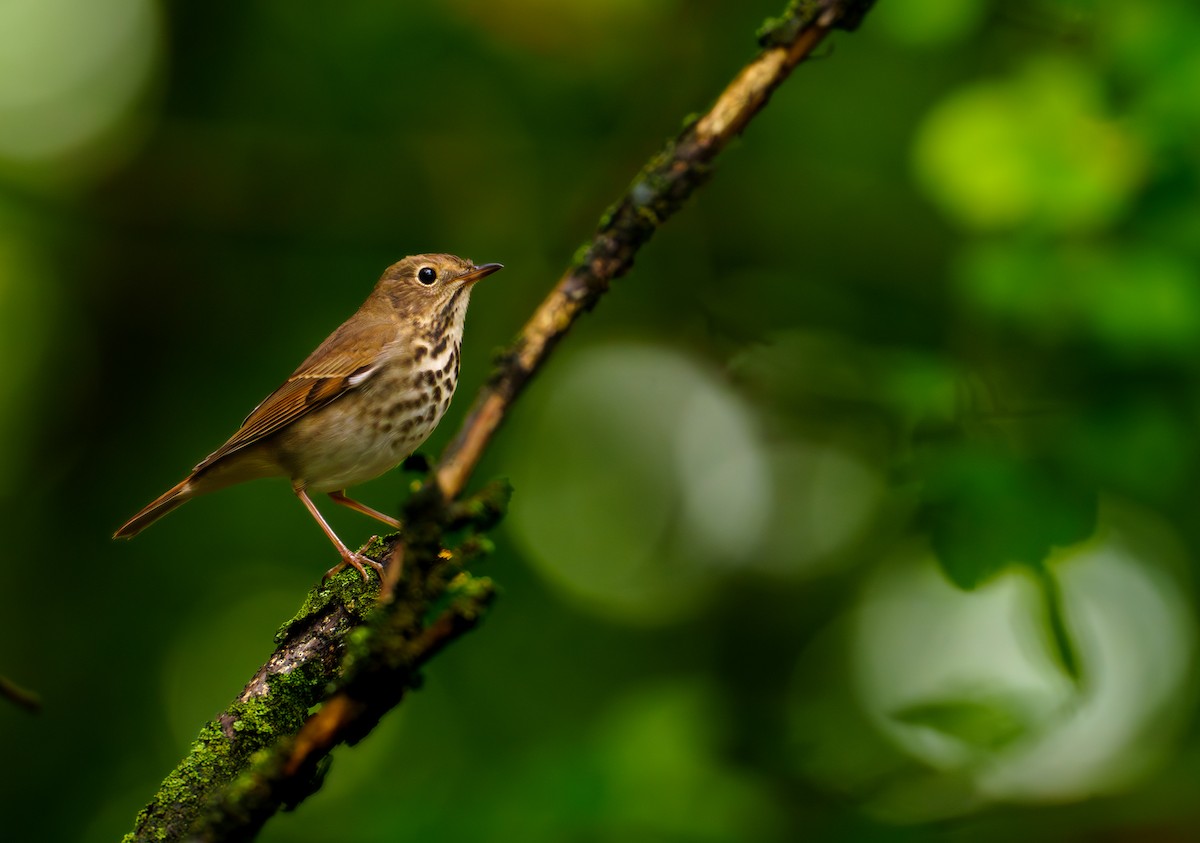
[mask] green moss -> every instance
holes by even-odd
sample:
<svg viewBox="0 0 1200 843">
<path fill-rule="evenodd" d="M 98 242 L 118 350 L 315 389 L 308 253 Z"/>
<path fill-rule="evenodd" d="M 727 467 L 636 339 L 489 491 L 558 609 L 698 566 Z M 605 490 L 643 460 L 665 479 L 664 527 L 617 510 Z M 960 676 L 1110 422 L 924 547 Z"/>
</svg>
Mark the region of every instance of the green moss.
<svg viewBox="0 0 1200 843">
<path fill-rule="evenodd" d="M 457 531 L 466 527 L 476 531 L 488 531 L 502 520 L 507 512 L 513 491 L 511 483 L 505 478 L 500 478 L 487 484 L 475 494 L 451 505 L 446 524 L 448 530 Z"/>
<path fill-rule="evenodd" d="M 382 561 L 383 557 L 390 552 L 389 540 L 400 534 L 397 533 L 391 533 L 382 537 L 378 536 L 374 536 L 360 549 L 360 553 L 365 555 L 378 561 Z"/>
<path fill-rule="evenodd" d="M 681 137 L 668 140 L 658 154 L 647 164 L 630 185 L 627 195 L 628 206 L 632 212 L 621 218 L 620 234 L 636 242 L 641 242 L 667 219 L 680 209 L 689 195 L 709 175 L 709 168 L 703 160 L 696 160 L 694 143 L 685 129 Z M 690 145 L 681 157 L 689 163 L 686 167 L 680 167 L 680 144 Z"/>
<path fill-rule="evenodd" d="M 620 202 L 616 202 L 608 206 L 600 217 L 598 230 L 604 230 L 610 228 L 620 209 Z M 582 249 L 589 248 L 591 243 L 585 245 Z"/>
<path fill-rule="evenodd" d="M 471 620 L 476 620 L 482 616 L 496 595 L 496 585 L 490 577 L 476 577 L 462 571 L 450 582 L 448 589 L 451 605 L 456 613 Z"/>
<path fill-rule="evenodd" d="M 593 243 L 589 240 L 577 248 L 572 258 L 572 266 L 586 267 L 590 262 L 590 253 Z M 601 222 L 601 228 L 607 228 L 611 220 L 611 215 L 607 213 Z"/>
<path fill-rule="evenodd" d="M 324 612 L 331 604 L 341 604 L 353 616 L 361 619 L 375 605 L 381 584 L 376 576 L 372 576 L 365 583 L 355 569 L 347 567 L 309 591 L 297 613 L 280 627 L 274 638 L 276 644 L 282 644 L 297 626 L 303 625 L 309 619 Z M 363 552 L 375 559 L 387 553 L 385 541 L 376 537 L 363 548 Z"/>
<path fill-rule="evenodd" d="M 657 227 L 661 221 L 659 217 L 652 207 L 646 206 L 638 207 L 638 214 L 650 227 Z"/>
<path fill-rule="evenodd" d="M 816 17 L 822 5 L 816 0 L 792 0 L 780 16 L 766 19 L 756 33 L 759 43 L 766 48 L 784 45 L 792 41 L 801 29 L 810 24 Z"/>
<path fill-rule="evenodd" d="M 199 805 L 206 804 L 245 770 L 251 768 L 253 760 L 270 756 L 269 748 L 295 734 L 303 723 L 310 707 L 324 696 L 327 687 L 318 664 L 310 662 L 290 673 L 271 676 L 267 680 L 270 694 L 230 705 L 220 721 L 211 721 L 204 726 L 184 759 L 166 778 L 152 801 L 137 817 L 138 836 L 128 835 L 128 840 L 180 838 L 186 829 L 177 827 L 197 816 Z"/>
<path fill-rule="evenodd" d="M 491 555 L 495 552 L 495 544 L 488 537 L 481 536 L 469 536 L 450 553 L 449 562 L 454 566 L 461 568 L 479 558 Z"/>
</svg>

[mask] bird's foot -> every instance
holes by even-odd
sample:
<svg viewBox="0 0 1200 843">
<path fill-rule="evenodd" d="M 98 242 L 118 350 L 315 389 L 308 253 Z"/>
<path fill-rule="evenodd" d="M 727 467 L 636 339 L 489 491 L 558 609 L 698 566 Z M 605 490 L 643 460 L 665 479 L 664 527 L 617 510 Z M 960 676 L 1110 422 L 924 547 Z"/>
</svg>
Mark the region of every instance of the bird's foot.
<svg viewBox="0 0 1200 843">
<path fill-rule="evenodd" d="M 327 580 L 348 566 L 355 568 L 359 573 L 364 582 L 368 582 L 370 577 L 366 569 L 367 565 L 376 571 L 382 583 L 384 576 L 384 565 L 362 554 L 348 552 L 343 555 L 342 561 L 324 573 L 323 581 Z"/>
</svg>

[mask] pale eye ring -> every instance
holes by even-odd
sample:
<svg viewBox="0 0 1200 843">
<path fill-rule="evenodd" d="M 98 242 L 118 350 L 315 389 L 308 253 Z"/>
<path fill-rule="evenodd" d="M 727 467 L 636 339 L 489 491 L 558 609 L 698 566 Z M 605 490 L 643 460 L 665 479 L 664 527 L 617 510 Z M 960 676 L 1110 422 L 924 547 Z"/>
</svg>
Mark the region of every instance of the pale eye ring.
<svg viewBox="0 0 1200 843">
<path fill-rule="evenodd" d="M 418 280 L 423 284 L 430 285 L 436 281 L 437 275 L 436 271 L 432 268 L 427 266 L 421 268 L 417 275 Z"/>
</svg>

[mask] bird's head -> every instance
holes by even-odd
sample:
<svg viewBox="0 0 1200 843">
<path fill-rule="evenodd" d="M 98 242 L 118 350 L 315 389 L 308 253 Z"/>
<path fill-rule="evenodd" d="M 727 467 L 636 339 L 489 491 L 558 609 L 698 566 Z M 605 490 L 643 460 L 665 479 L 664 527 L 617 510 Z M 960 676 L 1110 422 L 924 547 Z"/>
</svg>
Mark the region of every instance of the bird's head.
<svg viewBox="0 0 1200 843">
<path fill-rule="evenodd" d="M 375 289 L 376 294 L 403 316 L 409 316 L 422 323 L 435 323 L 465 309 L 473 283 L 503 268 L 501 264 L 495 263 L 476 265 L 470 260 L 447 254 L 423 254 L 407 257 L 391 266 L 384 272 Z"/>
</svg>

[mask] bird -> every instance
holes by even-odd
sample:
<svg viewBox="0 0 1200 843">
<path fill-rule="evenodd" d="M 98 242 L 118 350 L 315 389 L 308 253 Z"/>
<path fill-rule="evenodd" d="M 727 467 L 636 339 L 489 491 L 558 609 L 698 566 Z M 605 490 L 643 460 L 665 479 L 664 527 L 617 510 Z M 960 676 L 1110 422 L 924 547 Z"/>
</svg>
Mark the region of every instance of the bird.
<svg viewBox="0 0 1200 843">
<path fill-rule="evenodd" d="M 236 484 L 265 477 L 287 477 L 294 493 L 339 552 L 342 561 L 326 572 L 326 578 L 350 565 L 367 581 L 367 566 L 382 574 L 381 564 L 348 548 L 331 528 L 313 502 L 310 493 L 325 493 L 334 502 L 400 530 L 401 522 L 345 495 L 347 489 L 383 474 L 409 457 L 429 436 L 446 412 L 457 384 L 466 311 L 474 283 L 504 268 L 499 263 L 478 264 L 450 254 L 422 254 L 406 257 L 387 268 L 360 308 L 317 347 L 283 383 L 247 415 L 239 429 L 177 484 L 144 507 L 115 532 L 113 538 L 131 538 L 190 499 Z"/>
</svg>

